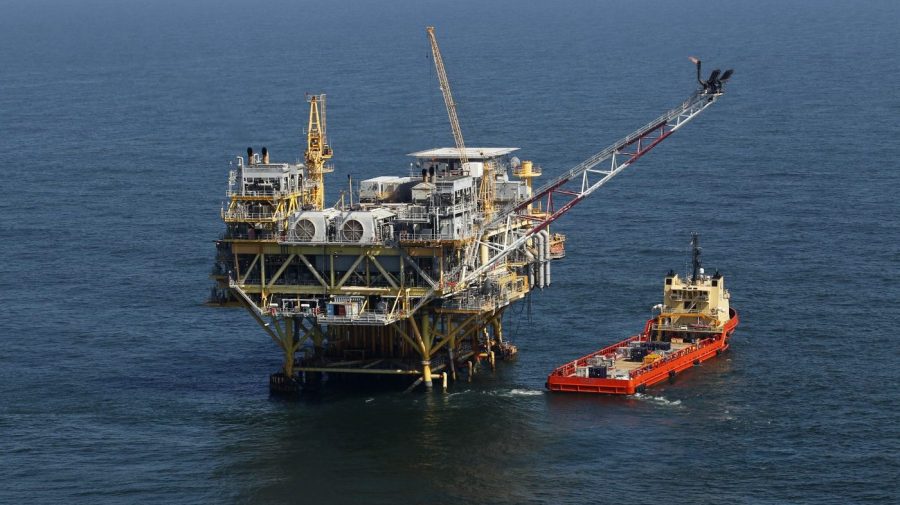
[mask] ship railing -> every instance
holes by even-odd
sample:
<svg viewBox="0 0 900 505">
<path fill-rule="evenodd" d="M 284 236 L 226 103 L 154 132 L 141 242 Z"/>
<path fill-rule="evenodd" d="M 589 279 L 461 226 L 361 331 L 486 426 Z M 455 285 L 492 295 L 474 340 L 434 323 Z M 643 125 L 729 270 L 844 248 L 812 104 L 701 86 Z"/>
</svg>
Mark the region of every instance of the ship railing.
<svg viewBox="0 0 900 505">
<path fill-rule="evenodd" d="M 696 300 L 703 301 L 708 301 L 709 297 L 708 293 L 689 294 L 685 294 L 670 292 L 669 298 L 674 301 Z"/>
<path fill-rule="evenodd" d="M 574 374 L 577 366 L 587 366 L 591 359 L 598 357 L 605 357 L 611 354 L 615 354 L 618 348 L 626 346 L 631 342 L 646 340 L 647 338 L 642 335 L 635 335 L 621 342 L 612 345 L 568 363 L 556 369 L 551 375 L 564 376 L 570 376 Z"/>
<path fill-rule="evenodd" d="M 693 345 L 684 348 L 673 353 L 668 354 L 663 358 L 635 369 L 629 372 L 629 377 L 633 379 L 651 371 L 667 363 L 706 347 L 714 343 L 716 339 L 715 337 L 705 339 Z"/>
<path fill-rule="evenodd" d="M 721 325 L 710 325 L 706 326 L 688 325 L 681 324 L 677 325 L 671 324 L 662 324 L 654 323 L 652 328 L 654 332 L 659 330 L 666 331 L 691 332 L 717 332 L 722 330 Z"/>
<path fill-rule="evenodd" d="M 667 314 L 675 316 L 688 315 L 692 315 L 709 314 L 711 310 L 707 309 L 677 309 L 668 307 L 664 307 L 663 311 Z"/>
</svg>

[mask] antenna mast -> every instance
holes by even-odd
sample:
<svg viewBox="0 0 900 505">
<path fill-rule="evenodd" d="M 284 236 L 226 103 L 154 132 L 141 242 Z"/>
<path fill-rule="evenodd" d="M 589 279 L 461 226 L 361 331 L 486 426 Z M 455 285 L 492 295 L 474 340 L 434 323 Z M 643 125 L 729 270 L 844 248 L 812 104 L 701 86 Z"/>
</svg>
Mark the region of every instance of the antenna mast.
<svg viewBox="0 0 900 505">
<path fill-rule="evenodd" d="M 692 232 L 691 246 L 692 248 L 692 282 L 697 284 L 702 267 L 701 262 L 701 248 L 699 244 L 699 234 L 695 232 Z"/>
</svg>

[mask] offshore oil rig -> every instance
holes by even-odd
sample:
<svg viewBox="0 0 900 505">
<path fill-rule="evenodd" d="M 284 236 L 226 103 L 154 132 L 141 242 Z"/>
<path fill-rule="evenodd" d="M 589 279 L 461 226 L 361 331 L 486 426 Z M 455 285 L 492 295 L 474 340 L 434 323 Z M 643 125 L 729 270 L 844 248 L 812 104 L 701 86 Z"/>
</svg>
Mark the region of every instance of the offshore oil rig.
<svg viewBox="0 0 900 505">
<path fill-rule="evenodd" d="M 384 377 L 405 378 L 411 389 L 423 383 L 429 389 L 438 380 L 444 389 L 460 374 L 470 380 L 480 367 L 516 355 L 516 348 L 504 338 L 503 317 L 509 306 L 551 283 L 550 262 L 565 257 L 565 236 L 551 232 L 549 225 L 718 100 L 732 71 L 714 71 L 706 81 L 700 79 L 700 61 L 695 59 L 700 87 L 678 106 L 546 183 L 534 184 L 543 171 L 533 162 L 516 158 L 512 147 L 465 147 L 453 98 L 433 27 L 426 30 L 456 146 L 412 152 L 414 171 L 405 176 L 382 176 L 360 181 L 333 206 L 325 207 L 325 175 L 333 171 L 333 152 L 326 137 L 326 95 L 310 95 L 304 163 L 273 163 L 266 148 L 234 158 L 229 175 L 227 198 L 221 214 L 227 228 L 217 243 L 213 299 L 222 303 L 239 302 L 283 351 L 282 369 L 269 377 L 272 392 L 291 392 L 319 386 L 325 374 L 330 380 Z"/>
</svg>

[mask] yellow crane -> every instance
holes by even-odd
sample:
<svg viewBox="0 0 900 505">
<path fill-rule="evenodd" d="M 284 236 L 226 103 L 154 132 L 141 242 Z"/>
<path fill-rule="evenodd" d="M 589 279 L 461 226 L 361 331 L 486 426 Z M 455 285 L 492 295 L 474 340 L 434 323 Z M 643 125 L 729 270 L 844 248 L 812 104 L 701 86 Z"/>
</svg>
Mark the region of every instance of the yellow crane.
<svg viewBox="0 0 900 505">
<path fill-rule="evenodd" d="M 307 173 L 308 190 L 304 192 L 303 206 L 310 206 L 315 209 L 320 210 L 324 208 L 324 198 L 325 194 L 324 181 L 324 174 L 333 171 L 333 167 L 325 163 L 333 157 L 333 152 L 327 141 L 326 130 L 326 119 L 325 94 L 308 95 L 307 99 L 310 105 L 307 133 L 307 148 L 305 152 L 305 162 Z"/>
</svg>

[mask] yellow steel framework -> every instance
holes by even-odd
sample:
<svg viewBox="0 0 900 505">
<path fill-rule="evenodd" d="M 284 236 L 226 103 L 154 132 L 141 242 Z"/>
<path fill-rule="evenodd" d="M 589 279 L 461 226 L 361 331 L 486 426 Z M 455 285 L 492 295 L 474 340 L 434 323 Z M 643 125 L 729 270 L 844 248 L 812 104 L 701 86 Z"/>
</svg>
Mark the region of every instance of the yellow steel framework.
<svg viewBox="0 0 900 505">
<path fill-rule="evenodd" d="M 425 272 L 401 268 L 401 274 L 392 274 L 381 265 L 385 258 L 403 257 L 402 265 L 414 266 L 418 260 L 438 258 L 454 252 L 454 248 L 441 245 L 401 249 L 338 245 L 323 246 L 270 244 L 242 242 L 232 244 L 234 282 L 232 288 L 240 294 L 240 299 L 257 322 L 281 349 L 284 357 L 282 367 L 284 377 L 293 377 L 297 374 L 321 372 L 359 374 L 419 375 L 426 387 L 432 387 L 433 380 L 440 379 L 445 388 L 447 378 L 456 380 L 460 362 L 470 379 L 484 361 L 494 367 L 497 349 L 509 350 L 502 337 L 502 317 L 507 305 L 526 296 L 529 290 L 527 278 L 512 273 L 498 280 L 507 297 L 503 300 L 484 300 L 467 305 L 457 306 L 434 304 L 413 312 L 409 299 L 425 295 L 428 284 Z M 393 302 L 388 310 L 396 317 L 386 318 L 383 324 L 351 325 L 323 322 L 307 314 L 291 314 L 278 310 L 264 311 L 273 297 L 280 299 L 319 295 L 323 293 L 337 296 L 356 294 L 377 295 Z M 346 271 L 337 270 L 334 263 L 338 257 L 355 258 Z M 284 280 L 288 273 L 296 280 L 298 271 L 312 283 Z M 305 346 L 314 350 L 312 355 L 298 358 L 296 353 Z"/>
</svg>

